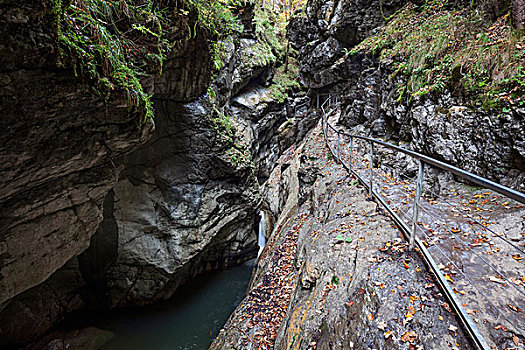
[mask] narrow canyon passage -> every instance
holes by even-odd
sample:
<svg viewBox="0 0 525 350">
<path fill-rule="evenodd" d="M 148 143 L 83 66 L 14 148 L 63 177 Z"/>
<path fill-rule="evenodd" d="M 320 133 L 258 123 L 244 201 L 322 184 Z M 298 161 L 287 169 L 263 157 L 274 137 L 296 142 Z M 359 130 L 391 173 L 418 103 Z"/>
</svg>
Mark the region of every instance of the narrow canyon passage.
<svg viewBox="0 0 525 350">
<path fill-rule="evenodd" d="M 525 208 L 525 17 L 521 0 L 0 0 L 0 257 L 0 350 L 116 349 L 343 350 L 525 350 Z M 348 146 L 349 139 L 322 129 L 326 106 L 335 110 L 333 125 L 355 136 L 388 144 L 462 171 L 447 173 L 426 166 L 423 195 L 417 208 L 419 188 L 410 180 L 422 173 L 423 164 L 362 143 L 351 158 L 360 176 L 338 163 L 333 143 Z M 463 171 L 514 193 L 516 203 L 470 185 L 474 177 L 455 182 Z M 397 215 L 410 219 L 419 207 L 417 252 L 410 251 L 399 233 L 408 231 Z M 485 347 L 467 325 L 477 323 L 490 344 Z M 459 278 L 467 274 L 481 286 L 475 291 Z M 378 180 L 377 195 L 364 189 L 373 178 Z M 429 262 L 427 250 L 438 263 Z"/>
<path fill-rule="evenodd" d="M 349 176 L 344 168 L 337 164 L 324 143 L 322 130 L 319 126 L 313 129 L 303 144 L 285 154 L 270 178 L 267 198 L 286 202 L 281 217 L 261 257 L 255 277 L 250 286 L 249 292 L 212 345 L 211 349 L 323 349 L 339 348 L 352 349 L 374 348 L 388 339 L 389 348 L 402 348 L 415 344 L 422 348 L 471 348 L 421 259 L 415 254 L 409 254 L 394 224 L 375 203 L 368 200 L 364 189 L 357 186 L 357 180 Z"/>
</svg>

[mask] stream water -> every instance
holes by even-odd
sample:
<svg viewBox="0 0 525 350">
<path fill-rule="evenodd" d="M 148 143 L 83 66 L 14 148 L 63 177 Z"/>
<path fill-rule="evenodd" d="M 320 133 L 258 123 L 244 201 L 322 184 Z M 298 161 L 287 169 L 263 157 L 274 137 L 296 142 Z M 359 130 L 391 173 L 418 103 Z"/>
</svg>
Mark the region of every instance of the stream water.
<svg viewBox="0 0 525 350">
<path fill-rule="evenodd" d="M 139 313 L 137 309 L 109 314 L 97 320 L 95 326 L 112 331 L 115 335 L 111 342 L 106 345 L 103 349 L 120 350 L 168 350 L 207 349 L 235 308 L 240 302 L 245 294 L 255 262 L 251 261 L 242 265 L 226 270 L 207 273 L 197 277 L 185 285 L 169 300 L 153 306 L 141 308 Z"/>
<path fill-rule="evenodd" d="M 266 215 L 263 209 L 260 213 L 260 218 L 258 230 L 258 237 L 259 255 L 260 255 L 266 244 Z"/>
</svg>

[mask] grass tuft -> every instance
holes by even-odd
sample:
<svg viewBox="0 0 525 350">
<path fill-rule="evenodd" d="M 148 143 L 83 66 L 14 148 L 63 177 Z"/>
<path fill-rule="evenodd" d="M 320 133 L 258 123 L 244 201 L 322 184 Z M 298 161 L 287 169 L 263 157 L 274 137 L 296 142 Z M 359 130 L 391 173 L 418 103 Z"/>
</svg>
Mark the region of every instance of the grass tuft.
<svg viewBox="0 0 525 350">
<path fill-rule="evenodd" d="M 478 12 L 472 9 L 454 10 L 446 9 L 441 1 L 431 1 L 419 9 L 409 4 L 400 12 L 375 35 L 367 39 L 347 53 L 354 54 L 361 52 L 379 54 L 381 59 L 393 59 L 395 63 L 395 74 L 404 74 L 407 78 L 406 85 L 398 87 L 398 100 L 408 99 L 434 91 L 439 92 L 449 89 L 471 99 L 474 107 L 506 109 L 510 106 L 524 106 L 525 78 L 525 43 L 523 35 L 511 27 L 509 13 L 490 23 Z"/>
</svg>

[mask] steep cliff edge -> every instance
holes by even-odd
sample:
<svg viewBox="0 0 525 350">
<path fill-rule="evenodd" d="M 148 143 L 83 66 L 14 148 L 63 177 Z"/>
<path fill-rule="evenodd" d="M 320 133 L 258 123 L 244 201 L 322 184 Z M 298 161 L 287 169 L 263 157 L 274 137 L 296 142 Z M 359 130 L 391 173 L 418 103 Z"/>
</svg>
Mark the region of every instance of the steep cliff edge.
<svg viewBox="0 0 525 350">
<path fill-rule="evenodd" d="M 91 270 L 96 286 L 94 291 L 98 300 L 105 300 L 110 307 L 146 304 L 170 297 L 178 287 L 190 278 L 201 272 L 234 265 L 256 256 L 257 249 L 255 228 L 258 208 L 261 202 L 258 177 L 271 169 L 275 160 L 287 146 L 304 136 L 305 132 L 291 134 L 290 129 L 307 129 L 311 123 L 304 113 L 304 99 L 292 97 L 281 102 L 272 98 L 266 83 L 271 78 L 273 61 L 263 56 L 260 51 L 270 49 L 267 42 L 255 33 L 261 28 L 245 25 L 245 31 L 237 36 L 229 37 L 220 42 L 223 69 L 217 72 L 212 85 L 194 83 L 207 81 L 198 74 L 211 74 L 205 67 L 207 51 L 200 47 L 191 47 L 166 62 L 165 69 L 171 73 L 155 86 L 162 86 L 162 92 L 154 97 L 157 116 L 156 121 L 157 131 L 148 143 L 126 158 L 127 167 L 114 189 L 113 215 L 108 218 L 117 224 L 101 228 L 97 235 L 117 242 L 114 258 L 104 272 Z M 243 10 L 243 23 L 257 23 L 253 16 L 263 16 L 261 8 L 246 6 Z M 192 87 L 194 91 L 185 95 L 169 91 L 172 79 Z M 97 246 L 106 246 L 104 240 L 97 244 L 98 237 L 94 237 L 92 246 L 81 259 L 97 256 Z M 192 68 L 180 76 L 173 75 L 181 61 L 179 57 L 191 57 L 185 65 Z M 259 159 L 267 160 L 261 165 Z"/>
</svg>

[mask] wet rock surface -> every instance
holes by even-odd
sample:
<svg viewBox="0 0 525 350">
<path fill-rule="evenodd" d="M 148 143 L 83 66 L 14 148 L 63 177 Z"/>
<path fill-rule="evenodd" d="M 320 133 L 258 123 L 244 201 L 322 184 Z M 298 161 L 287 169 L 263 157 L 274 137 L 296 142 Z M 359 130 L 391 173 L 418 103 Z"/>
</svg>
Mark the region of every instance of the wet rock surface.
<svg viewBox="0 0 525 350">
<path fill-rule="evenodd" d="M 522 286 L 525 279 L 522 258 L 523 237 L 522 225 L 524 210 L 522 205 L 496 193 L 480 188 L 465 186 L 445 176 L 434 174 L 424 182 L 416 228 L 417 236 L 436 265 L 457 300 L 457 304 L 463 306 L 466 315 L 490 348 L 511 348 L 523 346 L 523 316 L 521 311 L 524 307 Z M 374 190 L 409 227 L 412 223 L 416 182 L 414 178 L 398 173 L 394 155 L 386 151 L 374 165 Z M 342 158 L 347 166 L 352 159 L 352 169 L 368 184 L 370 180 L 370 157 L 367 149 L 354 150 L 351 160 L 347 139 L 343 137 L 338 139 L 342 147 L 341 152 Z M 337 147 L 337 138 L 330 132 L 327 138 L 333 147 Z M 336 124 L 339 113 L 334 113 L 328 118 L 332 124 Z M 435 190 L 435 185 L 446 190 Z M 438 183 L 431 182 L 436 178 Z"/>
<path fill-rule="evenodd" d="M 390 219 L 384 215 L 374 202 L 367 201 L 365 192 L 328 154 L 319 128 L 315 128 L 309 136 L 306 143 L 281 159 L 281 164 L 268 180 L 267 195 L 270 208 L 274 208 L 280 215 L 268 244 L 258 262 L 258 268 L 245 299 L 234 313 L 214 343 L 211 349 L 364 349 L 469 348 L 456 320 L 448 308 L 417 253 L 408 253 Z M 315 181 L 304 177 L 303 166 L 309 169 L 317 168 Z M 305 203 L 299 205 L 301 197 Z"/>
<path fill-rule="evenodd" d="M 115 183 L 122 168 L 122 156 L 148 140 L 152 125 L 139 127 L 139 113 L 132 113 L 126 108 L 125 97 L 117 94 L 105 102 L 104 98 L 93 94 L 89 85 L 75 78 L 73 71 L 56 68 L 56 55 L 50 33 L 51 19 L 44 16 L 45 10 L 39 2 L 25 1 L 4 1 L 0 6 L 0 31 L 5 39 L 0 47 L 1 66 L 0 79 L 0 106 L 2 134 L 0 138 L 0 183 L 2 188 L 0 202 L 0 309 L 4 309 L 7 300 L 42 282 L 89 246 L 89 241 L 102 219 L 102 204 L 105 196 Z"/>
<path fill-rule="evenodd" d="M 244 91 L 235 97 L 230 108 L 232 114 L 237 121 L 242 134 L 249 139 L 250 148 L 259 182 L 264 182 L 269 176 L 282 153 L 295 142 L 301 141 L 316 122 L 318 116 L 308 113 L 311 100 L 307 97 L 292 97 L 279 104 L 269 97 L 270 93 L 269 89 L 259 86 L 255 86 Z"/>
<path fill-rule="evenodd" d="M 291 21 L 289 28 L 289 35 L 292 46 L 301 52 L 301 76 L 307 86 L 314 89 L 333 85 L 339 81 L 346 79 L 349 75 L 342 71 L 343 75 L 333 74 L 333 67 L 337 60 L 344 55 L 344 48 L 351 48 L 369 36 L 380 26 L 384 23 L 384 19 L 390 16 L 405 4 L 405 0 L 394 0 L 380 1 L 360 0 L 356 1 L 342 0 L 325 1 L 315 0 L 309 0 L 306 5 L 305 13 Z"/>
<path fill-rule="evenodd" d="M 95 294 L 111 307 L 145 304 L 170 297 L 181 284 L 201 272 L 238 264 L 255 256 L 257 251 L 256 224 L 257 211 L 261 202 L 257 177 L 264 177 L 285 148 L 304 136 L 312 122 L 305 113 L 309 100 L 291 98 L 283 103 L 277 103 L 269 98 L 267 90 L 257 83 L 266 75 L 267 67 L 251 63 L 245 59 L 257 41 L 242 37 L 237 44 L 227 42 L 226 65 L 210 88 L 218 92 L 214 105 L 207 94 L 192 102 L 179 103 L 175 101 L 156 100 L 157 114 L 156 124 L 157 130 L 151 141 L 139 150 L 127 157 L 127 168 L 114 189 L 114 206 L 113 215 L 116 225 L 100 235 L 114 238 L 118 241 L 114 259 L 98 281 Z M 228 117 L 227 127 L 220 125 L 221 113 Z"/>
<path fill-rule="evenodd" d="M 355 127 L 354 131 L 375 137 L 381 137 L 403 143 L 403 147 L 417 151 L 500 183 L 524 191 L 524 175 L 525 136 L 524 113 L 519 108 L 499 116 L 482 110 L 475 110 L 465 106 L 466 101 L 462 101 L 446 93 L 436 96 L 423 96 L 415 100 L 409 105 L 396 102 L 395 87 L 399 80 L 390 82 L 391 66 L 387 63 L 376 63 L 370 58 L 371 65 L 356 83 L 355 87 L 349 87 L 342 93 L 341 104 L 344 112 L 342 123 L 349 127 Z"/>
<path fill-rule="evenodd" d="M 25 348 L 28 350 L 53 350 L 72 349 L 95 350 L 101 349 L 106 344 L 113 338 L 113 334 L 111 332 L 93 327 L 88 327 L 86 328 L 65 332 L 63 331 L 54 333 L 46 337 L 40 341 Z"/>
<path fill-rule="evenodd" d="M 514 108 L 504 114 L 469 108 L 470 102 L 461 95 L 448 93 L 414 97 L 410 103 L 397 101 L 398 87 L 406 85 L 403 76 L 395 73 L 394 62 L 388 59 L 380 61 L 378 56 L 365 54 L 345 55 L 345 48 L 351 48 L 376 31 L 384 22 L 378 2 L 343 1 L 323 2 L 312 0 L 307 3 L 306 13 L 291 23 L 289 34 L 292 44 L 300 50 L 301 76 L 305 84 L 316 93 L 330 92 L 338 96 L 343 112 L 342 124 L 349 127 L 361 126 L 354 131 L 370 136 L 381 137 L 398 142 L 405 142 L 406 147 L 452 164 L 466 170 L 525 192 L 525 123 L 525 111 L 521 108 Z M 383 11 L 386 17 L 405 4 L 404 1 L 383 2 Z M 467 6 L 463 1 L 450 2 L 450 6 L 461 7 Z M 345 33 L 344 38 L 337 33 Z"/>
</svg>

